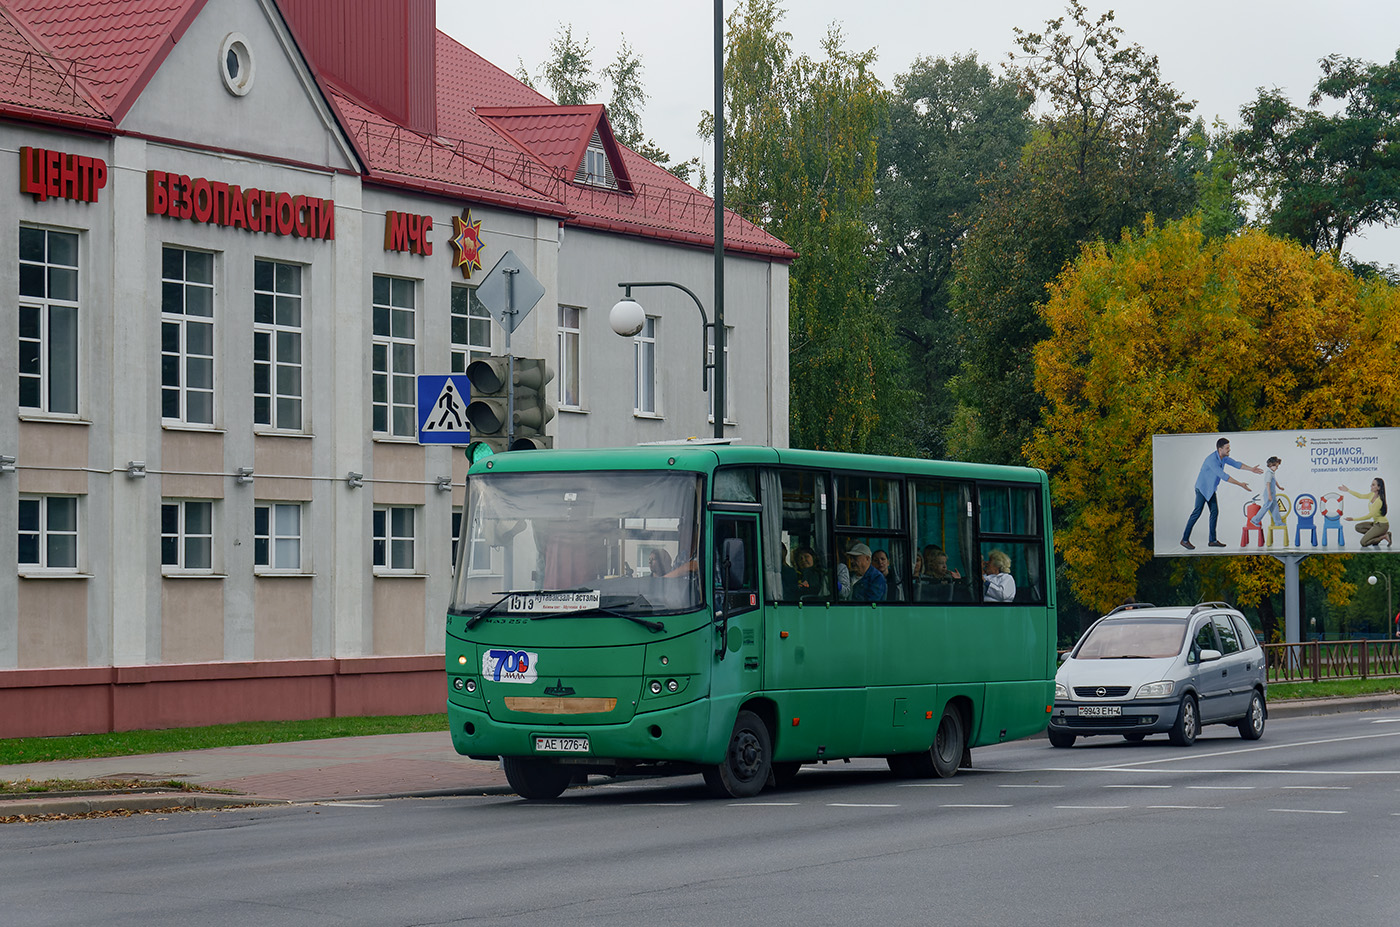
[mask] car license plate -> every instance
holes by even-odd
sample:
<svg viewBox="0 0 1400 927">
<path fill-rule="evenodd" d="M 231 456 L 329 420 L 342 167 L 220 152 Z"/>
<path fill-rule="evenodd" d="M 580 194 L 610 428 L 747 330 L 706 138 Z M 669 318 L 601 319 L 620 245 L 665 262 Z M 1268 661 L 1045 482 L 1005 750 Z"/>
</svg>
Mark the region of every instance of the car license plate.
<svg viewBox="0 0 1400 927">
<path fill-rule="evenodd" d="M 1121 716 L 1121 706 L 1081 706 L 1079 709 L 1079 715 L 1083 717 L 1114 717 Z"/>
<path fill-rule="evenodd" d="M 540 752 L 585 753 L 589 752 L 589 741 L 586 736 L 572 737 L 549 736 L 551 737 L 535 737 L 535 751 Z"/>
</svg>

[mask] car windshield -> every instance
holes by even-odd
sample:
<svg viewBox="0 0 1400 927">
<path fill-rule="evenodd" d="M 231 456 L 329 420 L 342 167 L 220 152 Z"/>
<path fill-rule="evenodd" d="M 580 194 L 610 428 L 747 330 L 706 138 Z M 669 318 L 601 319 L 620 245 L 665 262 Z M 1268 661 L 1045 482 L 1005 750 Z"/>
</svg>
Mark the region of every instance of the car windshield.
<svg viewBox="0 0 1400 927">
<path fill-rule="evenodd" d="M 1117 618 L 1101 621 L 1092 628 L 1080 642 L 1074 654 L 1075 659 L 1163 658 L 1176 656 L 1181 652 L 1186 630 L 1185 619 L 1158 617 L 1139 617 L 1135 618 Z"/>
<path fill-rule="evenodd" d="M 505 592 L 531 592 L 549 599 L 548 593 L 568 591 L 593 608 L 634 615 L 665 614 L 696 610 L 704 603 L 695 559 L 699 548 L 700 475 L 682 472 L 622 471 L 473 475 L 469 480 L 469 501 L 459 541 L 451 610 L 466 615 L 499 604 Z M 518 609 L 503 604 L 492 612 Z"/>
</svg>

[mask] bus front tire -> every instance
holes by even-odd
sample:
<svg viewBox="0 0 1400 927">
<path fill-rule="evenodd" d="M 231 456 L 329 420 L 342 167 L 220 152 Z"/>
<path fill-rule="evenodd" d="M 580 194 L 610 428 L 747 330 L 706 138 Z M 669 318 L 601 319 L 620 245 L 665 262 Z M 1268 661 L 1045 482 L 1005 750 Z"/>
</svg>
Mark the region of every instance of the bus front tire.
<svg viewBox="0 0 1400 927">
<path fill-rule="evenodd" d="M 508 783 L 522 798 L 534 800 L 558 798 L 573 781 L 574 772 L 568 767 L 533 758 L 503 757 L 502 762 Z"/>
<path fill-rule="evenodd" d="M 772 773 L 771 737 L 765 724 L 758 716 L 748 711 L 739 711 L 722 763 L 705 769 L 703 775 L 710 792 L 717 797 L 749 798 L 758 795 L 766 785 Z"/>
</svg>

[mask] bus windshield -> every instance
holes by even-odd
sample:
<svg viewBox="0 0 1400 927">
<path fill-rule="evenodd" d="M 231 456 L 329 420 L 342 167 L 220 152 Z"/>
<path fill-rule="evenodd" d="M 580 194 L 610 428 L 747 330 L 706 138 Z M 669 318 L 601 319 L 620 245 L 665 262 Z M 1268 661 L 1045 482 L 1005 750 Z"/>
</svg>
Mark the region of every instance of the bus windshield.
<svg viewBox="0 0 1400 927">
<path fill-rule="evenodd" d="M 598 607 L 631 615 L 665 614 L 696 610 L 703 604 L 698 561 L 701 476 L 686 472 L 620 471 L 612 472 L 554 472 L 472 475 L 466 519 L 459 542 L 451 611 L 468 614 L 495 605 L 506 593 L 599 592 Z"/>
</svg>

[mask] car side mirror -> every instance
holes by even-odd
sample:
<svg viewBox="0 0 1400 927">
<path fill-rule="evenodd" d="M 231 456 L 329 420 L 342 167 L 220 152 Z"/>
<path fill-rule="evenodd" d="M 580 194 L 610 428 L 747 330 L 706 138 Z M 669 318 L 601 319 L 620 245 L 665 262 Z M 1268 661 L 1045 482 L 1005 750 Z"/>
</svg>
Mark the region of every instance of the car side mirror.
<svg viewBox="0 0 1400 927">
<path fill-rule="evenodd" d="M 1072 655 L 1072 651 L 1066 651 L 1061 653 L 1059 657 L 1059 662 L 1062 663 L 1066 662 Z"/>
<path fill-rule="evenodd" d="M 1222 652 L 1212 649 L 1201 649 L 1199 656 L 1199 660 L 1203 663 L 1218 660 L 1222 658 Z"/>
</svg>

